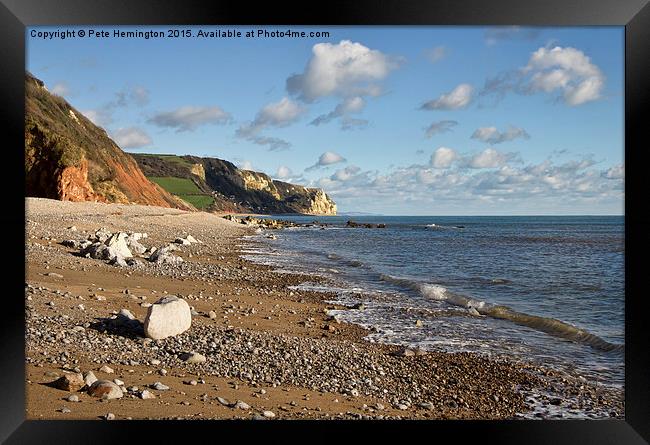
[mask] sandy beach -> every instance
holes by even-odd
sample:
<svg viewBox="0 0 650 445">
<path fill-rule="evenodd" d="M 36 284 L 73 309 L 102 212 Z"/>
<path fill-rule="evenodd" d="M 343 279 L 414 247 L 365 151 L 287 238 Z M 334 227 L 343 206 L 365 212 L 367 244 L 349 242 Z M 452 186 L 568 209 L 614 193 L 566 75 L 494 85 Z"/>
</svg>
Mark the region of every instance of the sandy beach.
<svg viewBox="0 0 650 445">
<path fill-rule="evenodd" d="M 26 199 L 26 415 L 28 419 L 223 419 L 227 418 L 284 419 L 393 419 L 510 419 L 529 415 L 546 418 L 563 417 L 571 409 L 623 417 L 624 410 L 622 396 L 579 378 L 526 364 L 491 360 L 473 354 L 414 351 L 364 341 L 367 331 L 358 326 L 338 322 L 327 314 L 328 309 L 343 309 L 326 303 L 327 294 L 290 290 L 289 286 L 316 279 L 306 276 L 274 273 L 270 267 L 253 264 L 239 257 L 241 248 L 256 241 L 241 239 L 256 229 L 223 219 L 220 215 L 147 206 L 66 202 L 36 198 Z M 160 247 L 188 234 L 200 241 L 173 252 L 184 260 L 175 264 L 156 264 L 136 255 L 138 265 L 122 267 L 78 255 L 80 249 L 61 245 L 63 240 L 84 240 L 103 227 L 109 232 L 143 232 L 149 235 L 140 242 L 146 247 Z M 136 323 L 121 325 L 117 316 L 124 308 L 142 323 L 150 305 L 168 294 L 184 299 L 193 310 L 190 330 L 159 341 L 145 338 Z M 67 371 L 85 373 L 91 370 L 99 379 L 118 380 L 125 396 L 108 401 L 92 396 L 83 390 L 69 392 L 50 385 Z M 181 358 L 186 353 L 199 353 L 207 360 L 191 364 Z M 140 396 L 144 388 L 155 397 L 144 399 Z M 79 401 L 69 401 L 73 392 Z"/>
</svg>

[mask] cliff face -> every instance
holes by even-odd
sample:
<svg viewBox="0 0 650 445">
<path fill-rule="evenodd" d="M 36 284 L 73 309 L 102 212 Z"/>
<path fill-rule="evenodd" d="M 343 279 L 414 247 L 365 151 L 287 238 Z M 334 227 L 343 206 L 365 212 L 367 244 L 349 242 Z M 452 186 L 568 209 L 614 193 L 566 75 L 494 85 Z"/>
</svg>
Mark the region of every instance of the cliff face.
<svg viewBox="0 0 650 445">
<path fill-rule="evenodd" d="M 240 169 L 230 162 L 215 158 L 203 158 L 192 156 L 148 155 L 133 155 L 145 174 L 150 177 L 171 177 L 188 179 L 201 191 L 213 197 L 214 201 L 210 209 L 220 211 L 271 213 L 291 213 L 321 215 L 336 215 L 336 205 L 322 190 L 309 188 L 274 180 L 264 173 Z"/>
<path fill-rule="evenodd" d="M 41 81 L 26 73 L 25 151 L 26 195 L 73 201 L 91 201 L 140 204 L 191 209 L 185 202 L 170 194 L 146 178 L 133 158 L 124 152 L 111 140 L 103 129 L 95 125 L 63 99 L 48 92 Z"/>
</svg>

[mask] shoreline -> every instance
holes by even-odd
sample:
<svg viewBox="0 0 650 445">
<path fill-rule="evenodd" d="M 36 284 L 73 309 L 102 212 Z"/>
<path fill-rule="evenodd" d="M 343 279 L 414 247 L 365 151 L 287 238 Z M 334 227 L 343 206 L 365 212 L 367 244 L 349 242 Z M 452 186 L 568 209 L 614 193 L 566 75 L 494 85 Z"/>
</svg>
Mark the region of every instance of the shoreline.
<svg viewBox="0 0 650 445">
<path fill-rule="evenodd" d="M 423 355 L 399 356 L 401 348 L 365 341 L 368 331 L 356 325 L 335 322 L 324 312 L 345 307 L 325 303 L 328 294 L 291 290 L 287 286 L 315 280 L 312 276 L 273 273 L 271 268 L 242 259 L 237 244 L 255 244 L 240 237 L 251 234 L 255 229 L 226 221 L 221 215 L 128 205 L 65 202 L 27 198 L 26 281 L 27 312 L 27 419 L 98 419 L 110 412 L 118 419 L 133 418 L 254 418 L 269 410 L 279 419 L 317 418 L 510 419 L 531 412 L 527 394 L 538 394 L 543 401 L 542 389 L 557 386 L 555 390 L 584 399 L 582 408 L 610 406 L 615 418 L 623 417 L 623 402 L 603 390 L 584 382 L 530 365 L 482 358 L 470 353 L 429 352 Z M 177 265 L 153 265 L 144 260 L 141 266 L 123 268 L 73 255 L 74 251 L 57 243 L 65 239 L 86 236 L 100 228 L 149 233 L 145 246 L 158 246 L 189 234 L 203 242 L 178 251 L 185 261 Z M 124 308 L 143 321 L 148 304 L 167 294 L 182 297 L 196 310 L 190 330 L 176 337 L 151 341 L 112 324 L 110 317 Z M 157 398 L 145 400 L 130 396 L 103 402 L 79 391 L 80 402 L 67 402 L 70 393 L 45 385 L 64 373 L 63 365 L 83 371 L 92 370 L 98 378 L 120 379 L 126 387 L 144 388 L 158 380 L 171 388 L 166 391 L 150 390 Z M 199 352 L 208 358 L 205 363 L 187 364 L 177 357 L 184 352 Z M 546 396 L 550 418 L 557 414 L 557 400 Z M 234 408 L 218 399 L 245 402 L 249 409 Z M 106 364 L 115 371 L 108 375 L 98 370 Z"/>
</svg>

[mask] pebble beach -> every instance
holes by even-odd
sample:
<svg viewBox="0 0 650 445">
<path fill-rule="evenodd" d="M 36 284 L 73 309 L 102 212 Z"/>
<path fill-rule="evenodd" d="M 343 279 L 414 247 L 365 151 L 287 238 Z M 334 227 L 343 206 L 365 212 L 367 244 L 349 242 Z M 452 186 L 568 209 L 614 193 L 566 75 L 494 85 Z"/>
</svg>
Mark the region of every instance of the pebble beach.
<svg viewBox="0 0 650 445">
<path fill-rule="evenodd" d="M 58 201 L 38 198 L 26 198 L 26 415 L 28 419 L 245 419 L 266 420 L 289 419 L 491 419 L 554 418 L 624 418 L 623 394 L 590 382 L 581 377 L 529 364 L 490 359 L 474 354 L 413 350 L 366 341 L 367 329 L 342 322 L 327 312 L 347 308 L 329 303 L 327 294 L 289 288 L 319 277 L 274 272 L 272 267 L 252 263 L 240 257 L 243 246 L 254 246 L 255 240 L 242 238 L 255 232 L 256 227 L 224 219 L 221 215 L 147 206 Z M 188 303 L 192 325 L 183 332 L 160 339 L 148 337 L 145 325 L 152 306 L 171 295 Z M 126 261 L 108 261 L 87 256 L 80 244 L 90 245 L 99 231 L 108 235 L 123 233 L 125 238 L 137 232 L 140 251 Z M 155 249 L 168 255 L 169 261 L 153 261 Z M 99 380 L 111 395 L 97 389 Z"/>
</svg>

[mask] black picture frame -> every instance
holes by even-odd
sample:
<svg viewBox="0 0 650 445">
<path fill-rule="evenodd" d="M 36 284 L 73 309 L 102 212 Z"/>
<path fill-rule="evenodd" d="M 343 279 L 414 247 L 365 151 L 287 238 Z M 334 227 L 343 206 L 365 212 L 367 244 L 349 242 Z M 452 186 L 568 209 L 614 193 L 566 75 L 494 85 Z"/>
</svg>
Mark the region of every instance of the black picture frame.
<svg viewBox="0 0 650 445">
<path fill-rule="evenodd" d="M 307 2 L 303 5 L 273 2 L 256 2 L 254 6 L 240 1 L 158 0 L 0 0 L 0 75 L 2 138 L 5 150 L 4 170 L 11 178 L 3 198 L 7 210 L 0 215 L 1 234 L 17 234 L 25 231 L 25 200 L 17 183 L 24 183 L 23 164 L 24 112 L 25 27 L 37 25 L 121 24 L 179 25 L 184 24 L 370 25 L 506 25 L 561 26 L 617 25 L 625 27 L 625 276 L 626 280 L 625 401 L 625 420 L 574 421 L 456 421 L 354 422 L 354 427 L 366 428 L 379 435 L 390 434 L 399 426 L 399 436 L 413 440 L 440 438 L 442 434 L 455 440 L 471 437 L 503 443 L 613 443 L 647 443 L 650 439 L 650 375 L 649 356 L 650 333 L 645 324 L 647 316 L 643 309 L 645 229 L 650 221 L 643 215 L 649 178 L 640 171 L 645 148 L 643 118 L 650 102 L 650 7 L 647 0 L 534 0 L 451 0 L 428 2 L 408 0 Z M 24 318 L 24 285 L 18 277 L 25 274 L 25 264 L 15 261 L 16 274 L 7 274 L 2 303 L 0 354 L 2 389 L 0 400 L 0 438 L 7 443 L 98 443 L 119 441 L 132 437 L 141 426 L 139 422 L 25 421 Z M 219 421 L 219 429 L 237 430 L 243 440 L 252 432 L 265 434 L 279 426 L 304 430 L 310 437 L 352 425 L 348 422 L 257 422 Z M 146 436 L 171 437 L 174 431 L 192 430 L 192 435 L 204 433 L 218 440 L 213 422 L 159 422 L 152 428 L 147 428 Z M 15 259 L 25 252 L 19 236 L 7 235 L 4 243 L 11 253 L 7 257 Z"/>
</svg>

